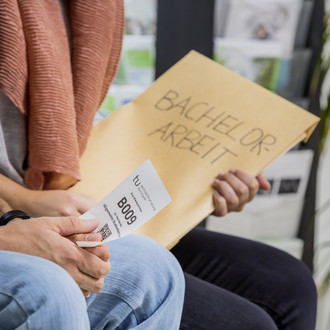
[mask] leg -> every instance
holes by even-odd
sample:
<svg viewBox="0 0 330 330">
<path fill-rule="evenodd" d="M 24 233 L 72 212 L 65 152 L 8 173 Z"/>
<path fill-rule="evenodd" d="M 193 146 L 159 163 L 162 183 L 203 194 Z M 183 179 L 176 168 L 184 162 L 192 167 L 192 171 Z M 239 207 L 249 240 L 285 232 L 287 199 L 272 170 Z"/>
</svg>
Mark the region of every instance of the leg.
<svg viewBox="0 0 330 330">
<path fill-rule="evenodd" d="M 92 329 L 142 329 L 165 330 L 178 329 L 180 321 L 184 295 L 184 279 L 180 265 L 170 252 L 151 239 L 140 235 L 130 235 L 109 243 L 111 254 L 111 269 L 105 280 L 104 287 L 100 293 L 91 295 L 87 300 L 89 315 Z"/>
<path fill-rule="evenodd" d="M 37 257 L 6 251 L 0 251 L 0 324 L 2 329 L 69 329 L 89 329 L 89 322 L 86 307 L 86 302 L 80 289 L 67 272 L 59 266 L 47 260 Z"/>
<path fill-rule="evenodd" d="M 316 289 L 310 272 L 300 261 L 279 250 L 257 242 L 212 232 L 201 228 L 196 228 L 184 237 L 178 245 L 171 250 L 179 261 L 184 271 L 189 274 L 235 294 L 259 306 L 271 316 L 279 329 L 314 329 L 316 314 Z M 183 314 L 187 316 L 186 310 L 193 302 L 188 295 L 188 284 Z M 223 318 L 222 311 L 218 310 L 217 316 Z M 216 307 L 212 311 L 206 311 L 210 313 L 216 313 Z"/>
<path fill-rule="evenodd" d="M 278 329 L 271 317 L 261 308 L 257 305 L 233 293 L 186 273 L 185 275 L 186 285 L 185 301 L 180 329 L 185 330 L 200 329 L 207 330 L 211 329 L 214 330 L 218 329 L 233 330 L 276 330 Z"/>
</svg>

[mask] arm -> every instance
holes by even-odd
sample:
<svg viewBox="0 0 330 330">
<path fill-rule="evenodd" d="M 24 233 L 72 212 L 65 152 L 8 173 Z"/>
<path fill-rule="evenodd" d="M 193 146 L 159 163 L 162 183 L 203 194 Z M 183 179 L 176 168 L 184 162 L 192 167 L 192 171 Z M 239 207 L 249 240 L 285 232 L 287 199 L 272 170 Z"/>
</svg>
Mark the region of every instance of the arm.
<svg viewBox="0 0 330 330">
<path fill-rule="evenodd" d="M 95 205 L 94 199 L 86 195 L 75 193 L 70 191 L 60 190 L 31 190 L 21 186 L 15 182 L 0 174 L 0 198 L 4 199 L 13 209 L 21 209 L 35 217 L 42 216 L 67 216 L 71 215 L 78 216 L 86 212 Z"/>
<path fill-rule="evenodd" d="M 270 190 L 270 185 L 266 178 L 261 174 L 256 177 L 254 177 L 240 170 L 230 170 L 227 174 L 220 173 L 214 181 L 213 186 L 215 190 L 213 195 L 215 210 L 213 214 L 220 217 L 225 215 L 229 212 L 236 212 L 241 211 L 248 202 L 252 201 L 259 189 L 266 190 Z"/>
</svg>

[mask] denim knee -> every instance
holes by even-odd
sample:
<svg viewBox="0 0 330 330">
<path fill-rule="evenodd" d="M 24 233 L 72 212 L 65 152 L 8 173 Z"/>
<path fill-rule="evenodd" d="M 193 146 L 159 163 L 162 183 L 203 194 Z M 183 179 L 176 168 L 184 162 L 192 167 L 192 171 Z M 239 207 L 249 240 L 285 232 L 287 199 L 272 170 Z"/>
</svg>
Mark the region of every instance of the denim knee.
<svg viewBox="0 0 330 330">
<path fill-rule="evenodd" d="M 0 293 L 0 325 L 9 325 L 4 328 L 14 328 L 18 327 L 36 329 L 62 329 L 77 328 L 78 325 L 81 329 L 89 328 L 89 323 L 86 308 L 86 302 L 80 289 L 68 273 L 62 268 L 54 263 L 41 258 L 12 252 L 0 251 L 0 279 L 1 284 Z"/>
<path fill-rule="evenodd" d="M 110 262 L 112 266 L 109 274 L 106 276 L 104 286 L 100 296 L 94 294 L 92 305 L 97 306 L 97 301 L 102 298 L 102 294 L 114 296 L 124 302 L 125 306 L 129 306 L 131 315 L 134 319 L 135 325 L 144 325 L 143 329 L 147 327 L 154 329 L 174 329 L 178 328 L 181 316 L 184 294 L 184 281 L 183 272 L 179 264 L 173 255 L 165 248 L 150 238 L 141 235 L 133 234 L 109 243 L 111 254 Z"/>
</svg>

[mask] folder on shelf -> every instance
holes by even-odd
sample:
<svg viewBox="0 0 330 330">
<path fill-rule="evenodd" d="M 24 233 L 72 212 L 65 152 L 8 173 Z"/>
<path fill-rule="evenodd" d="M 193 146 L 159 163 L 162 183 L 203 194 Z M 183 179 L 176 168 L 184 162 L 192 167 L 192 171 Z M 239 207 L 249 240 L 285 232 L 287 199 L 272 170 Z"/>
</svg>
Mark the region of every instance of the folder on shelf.
<svg viewBox="0 0 330 330">
<path fill-rule="evenodd" d="M 125 105 L 102 121 L 93 128 L 87 147 L 81 159 L 81 169 L 82 179 L 71 190 L 91 195 L 98 201 L 110 192 L 136 168 L 149 158 L 172 198 L 172 202 L 153 218 L 136 231 L 151 237 L 163 245 L 169 248 L 213 211 L 212 182 L 219 172 L 225 172 L 232 168 L 240 169 L 256 176 L 270 163 L 301 141 L 308 139 L 318 122 L 319 118 L 273 93 L 234 73 L 219 64 L 196 52 L 192 51 L 160 77 L 144 92 L 130 103 Z"/>
</svg>

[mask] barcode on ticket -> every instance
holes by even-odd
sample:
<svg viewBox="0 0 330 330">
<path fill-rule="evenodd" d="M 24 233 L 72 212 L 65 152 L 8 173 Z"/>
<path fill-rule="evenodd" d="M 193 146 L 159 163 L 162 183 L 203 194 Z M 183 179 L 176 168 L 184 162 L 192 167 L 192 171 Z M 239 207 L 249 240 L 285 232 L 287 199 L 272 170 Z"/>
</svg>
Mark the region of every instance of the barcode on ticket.
<svg viewBox="0 0 330 330">
<path fill-rule="evenodd" d="M 108 225 L 109 224 L 105 224 L 98 232 L 99 233 L 101 233 L 102 237 L 102 241 L 109 237 L 112 233 Z"/>
</svg>

